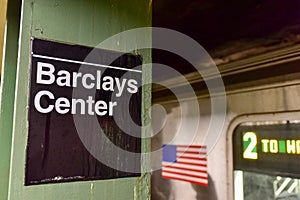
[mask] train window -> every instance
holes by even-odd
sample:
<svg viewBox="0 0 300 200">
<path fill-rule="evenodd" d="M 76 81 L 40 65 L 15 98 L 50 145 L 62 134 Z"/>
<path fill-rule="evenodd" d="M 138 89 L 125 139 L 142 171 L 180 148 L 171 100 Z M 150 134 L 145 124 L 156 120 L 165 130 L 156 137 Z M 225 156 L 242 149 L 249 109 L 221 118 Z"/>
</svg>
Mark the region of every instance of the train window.
<svg viewBox="0 0 300 200">
<path fill-rule="evenodd" d="M 234 177 L 234 191 L 235 199 L 242 200 L 254 200 L 263 198 L 265 200 L 300 199 L 300 125 L 299 121 L 267 121 L 269 122 L 245 123 L 238 126 L 235 130 L 233 135 Z"/>
</svg>

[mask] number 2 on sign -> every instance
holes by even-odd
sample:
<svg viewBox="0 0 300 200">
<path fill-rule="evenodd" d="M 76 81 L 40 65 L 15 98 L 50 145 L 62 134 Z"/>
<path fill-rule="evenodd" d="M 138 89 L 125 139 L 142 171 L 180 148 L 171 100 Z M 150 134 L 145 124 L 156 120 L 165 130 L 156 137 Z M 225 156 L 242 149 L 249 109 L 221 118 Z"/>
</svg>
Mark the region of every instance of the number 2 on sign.
<svg viewBox="0 0 300 200">
<path fill-rule="evenodd" d="M 256 149 L 257 142 L 257 138 L 255 133 L 253 132 L 247 132 L 243 134 L 243 145 L 244 149 L 243 156 L 244 159 L 258 159 L 257 148 Z"/>
</svg>

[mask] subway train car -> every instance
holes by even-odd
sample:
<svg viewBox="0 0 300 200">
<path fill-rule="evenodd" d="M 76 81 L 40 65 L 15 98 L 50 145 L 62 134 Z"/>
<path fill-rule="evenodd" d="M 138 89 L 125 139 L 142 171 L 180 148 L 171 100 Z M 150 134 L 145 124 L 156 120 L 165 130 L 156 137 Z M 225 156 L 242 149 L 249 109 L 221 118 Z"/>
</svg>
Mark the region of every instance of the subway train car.
<svg viewBox="0 0 300 200">
<path fill-rule="evenodd" d="M 153 94 L 153 126 L 152 151 L 159 149 L 169 144 L 174 145 L 205 145 L 207 154 L 207 175 L 183 171 L 186 166 L 176 170 L 164 170 L 164 156 L 152 158 L 152 169 L 161 169 L 152 173 L 152 199 L 192 199 L 251 200 L 300 199 L 300 162 L 299 151 L 300 105 L 299 101 L 300 81 L 299 10 L 299 1 L 290 1 L 286 3 L 279 1 L 233 1 L 203 1 L 199 2 L 161 1 L 153 4 L 153 24 L 174 29 L 186 34 L 196 41 L 208 52 L 217 67 L 215 71 L 200 58 L 196 65 L 187 59 L 167 52 L 153 50 L 153 63 L 162 63 L 170 66 L 179 72 L 179 76 L 173 75 L 169 76 L 153 71 Z M 166 173 L 176 179 L 187 179 L 191 182 L 162 178 Z M 204 175 L 205 185 L 189 183 L 203 178 Z M 172 14 L 173 10 L 182 10 L 186 11 Z M 166 12 L 154 12 L 162 8 Z M 194 55 L 192 50 L 188 55 Z M 153 37 L 154 44 L 157 38 Z"/>
<path fill-rule="evenodd" d="M 158 120 L 157 125 L 161 128 L 152 139 L 152 148 L 156 149 L 164 144 L 207 145 L 207 152 L 208 186 L 201 186 L 186 182 L 169 179 L 162 179 L 159 172 L 154 173 L 152 179 L 152 194 L 154 199 L 200 199 L 249 200 L 262 199 L 266 200 L 283 199 L 299 199 L 300 189 L 300 117 L 300 98 L 299 94 L 300 88 L 300 45 L 294 45 L 225 64 L 219 65 L 219 70 L 225 85 L 225 93 L 208 91 L 205 81 L 211 81 L 217 77 L 213 74 L 205 80 L 200 76 L 201 72 L 194 72 L 184 76 L 189 82 L 184 79 L 176 78 L 160 83 L 166 87 L 154 86 L 154 103 L 153 118 Z M 187 93 L 186 85 L 193 86 L 195 93 Z M 153 167 L 157 168 L 160 162 L 153 158 Z M 219 99 L 224 99 L 223 104 L 216 105 L 215 102 Z M 195 99 L 198 99 L 199 113 L 195 107 Z M 173 91 L 180 91 L 180 95 L 175 95 Z M 223 105 L 226 109 L 219 108 Z"/>
</svg>

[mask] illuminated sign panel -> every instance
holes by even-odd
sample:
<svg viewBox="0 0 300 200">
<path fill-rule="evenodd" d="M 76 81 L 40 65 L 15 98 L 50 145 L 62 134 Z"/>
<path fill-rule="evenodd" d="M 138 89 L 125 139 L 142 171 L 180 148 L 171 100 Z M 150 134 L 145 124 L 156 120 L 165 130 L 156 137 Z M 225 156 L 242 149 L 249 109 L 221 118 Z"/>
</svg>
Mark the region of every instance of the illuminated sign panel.
<svg viewBox="0 0 300 200">
<path fill-rule="evenodd" d="M 287 124 L 257 125 L 250 126 L 246 125 L 241 125 L 235 129 L 233 138 L 234 144 L 234 167 L 235 169 L 267 173 L 277 175 L 287 175 L 300 177 L 300 124 L 287 123 Z"/>
</svg>

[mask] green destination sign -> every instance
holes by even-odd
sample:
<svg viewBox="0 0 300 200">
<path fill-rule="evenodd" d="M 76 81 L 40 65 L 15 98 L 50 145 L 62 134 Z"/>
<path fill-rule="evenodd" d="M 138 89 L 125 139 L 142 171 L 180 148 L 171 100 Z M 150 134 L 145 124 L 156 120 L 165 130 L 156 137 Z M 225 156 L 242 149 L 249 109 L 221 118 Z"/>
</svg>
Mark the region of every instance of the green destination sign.
<svg viewBox="0 0 300 200">
<path fill-rule="evenodd" d="M 234 143 L 234 167 L 237 169 L 266 173 L 280 175 L 287 175 L 296 177 L 300 177 L 300 124 L 287 123 L 285 124 L 259 125 L 251 126 L 240 126 L 235 130 L 233 139 Z"/>
<path fill-rule="evenodd" d="M 261 139 L 258 141 L 257 137 L 257 133 L 253 132 L 247 132 L 243 133 L 243 158 L 246 159 L 258 159 L 258 157 L 259 153 L 269 153 L 276 154 L 280 153 L 285 154 L 300 154 L 300 140 L 292 139 L 286 139 L 288 140 L 280 139 L 275 139 L 265 138 Z M 257 145 L 261 145 L 261 152 L 257 152 Z"/>
</svg>

